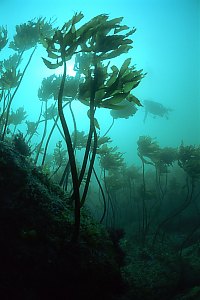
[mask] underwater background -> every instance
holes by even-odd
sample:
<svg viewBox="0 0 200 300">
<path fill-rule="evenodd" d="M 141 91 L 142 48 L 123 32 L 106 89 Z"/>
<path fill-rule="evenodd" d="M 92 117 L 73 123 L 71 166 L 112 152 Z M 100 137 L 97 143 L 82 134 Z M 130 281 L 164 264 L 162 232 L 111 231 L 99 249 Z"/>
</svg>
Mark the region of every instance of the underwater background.
<svg viewBox="0 0 200 300">
<path fill-rule="evenodd" d="M 69 300 L 75 300 L 80 298 L 114 300 L 151 299 L 175 300 L 200 299 L 200 88 L 200 0 L 104 0 L 100 1 L 82 0 L 49 1 L 1 0 L 0 5 L 0 235 L 0 262 L 3 270 L 0 274 L 0 299 L 13 299 L 16 295 L 22 299 L 66 299 L 63 294 L 69 293 Z M 85 33 L 84 23 L 89 24 Z M 66 83 L 62 91 L 63 77 Z"/>
</svg>

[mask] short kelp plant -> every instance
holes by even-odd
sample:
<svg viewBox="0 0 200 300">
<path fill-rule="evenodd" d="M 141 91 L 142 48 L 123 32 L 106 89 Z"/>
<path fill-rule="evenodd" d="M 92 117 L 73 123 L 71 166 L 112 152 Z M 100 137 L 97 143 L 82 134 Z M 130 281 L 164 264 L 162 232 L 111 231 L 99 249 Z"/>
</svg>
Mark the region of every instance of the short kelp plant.
<svg viewBox="0 0 200 300">
<path fill-rule="evenodd" d="M 75 228 L 73 236 L 73 241 L 78 239 L 80 223 L 80 210 L 85 201 L 90 180 L 97 151 L 98 139 L 97 131 L 100 127 L 100 125 L 95 117 L 95 113 L 98 108 L 104 108 L 116 110 L 124 108 L 120 104 L 126 99 L 136 105 L 141 105 L 139 100 L 135 96 L 131 94 L 132 90 L 137 87 L 144 75 L 142 70 L 136 70 L 135 66 L 131 65 L 131 59 L 127 58 L 119 69 L 116 65 L 111 66 L 111 59 L 128 52 L 132 47 L 132 39 L 129 37 L 135 32 L 135 28 L 131 29 L 125 25 L 121 25 L 122 17 L 109 20 L 108 15 L 104 14 L 98 15 L 79 27 L 77 25 L 84 17 L 82 13 L 76 13 L 69 21 L 65 23 L 61 29 L 57 29 L 51 37 L 43 38 L 43 45 L 45 46 L 49 59 L 43 58 L 44 63 L 48 68 L 53 69 L 63 66 L 63 72 L 57 92 L 57 98 L 53 95 L 57 103 L 58 112 L 68 152 L 73 188 L 70 196 L 75 205 Z M 75 59 L 75 65 L 76 75 L 79 82 L 75 96 L 79 101 L 88 106 L 89 128 L 84 156 L 79 173 L 77 166 L 72 139 L 64 110 L 64 101 L 66 93 L 66 86 L 68 82 L 67 73 L 67 64 L 71 59 Z M 83 178 L 85 182 L 82 195 L 80 195 L 80 187 L 83 182 Z M 84 178 L 87 172 L 86 181 Z M 68 91 L 70 95 L 70 86 Z"/>
</svg>

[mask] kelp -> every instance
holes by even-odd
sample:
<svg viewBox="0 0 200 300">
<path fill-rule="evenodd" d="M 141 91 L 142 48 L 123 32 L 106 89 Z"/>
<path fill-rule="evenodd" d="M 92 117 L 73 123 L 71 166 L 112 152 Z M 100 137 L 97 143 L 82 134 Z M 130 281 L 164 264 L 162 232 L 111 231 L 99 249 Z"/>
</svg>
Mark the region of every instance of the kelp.
<svg viewBox="0 0 200 300">
<path fill-rule="evenodd" d="M 97 108 L 119 109 L 118 104 L 128 97 L 129 101 L 133 101 L 136 105 L 140 105 L 139 100 L 133 96 L 129 96 L 131 91 L 137 87 L 144 75 L 142 70 L 136 71 L 135 66 L 131 66 L 131 58 L 125 60 L 120 69 L 115 66 L 110 67 L 109 63 L 105 64 L 104 61 L 113 58 L 129 51 L 132 47 L 132 39 L 128 38 L 136 31 L 120 24 L 123 18 L 117 18 L 109 20 L 108 15 L 102 14 L 95 17 L 78 28 L 78 24 L 84 17 L 82 13 L 76 13 L 73 17 L 60 28 L 56 30 L 51 38 L 48 37 L 43 39 L 43 44 L 46 48 L 49 59 L 43 57 L 44 64 L 50 69 L 55 69 L 63 65 L 63 72 L 58 92 L 58 112 L 67 146 L 71 171 L 73 187 L 72 198 L 75 203 L 75 229 L 73 239 L 77 240 L 79 231 L 80 221 L 80 206 L 84 204 L 91 176 L 95 158 L 97 152 L 98 138 L 96 130 L 100 129 L 100 125 L 95 117 L 95 113 Z M 72 141 L 63 108 L 63 102 L 65 98 L 65 86 L 70 82 L 67 78 L 67 62 L 75 56 L 75 68 L 79 82 L 77 95 L 74 94 L 80 101 L 89 107 L 88 114 L 90 126 L 83 161 L 79 175 L 77 167 Z M 79 187 L 83 181 L 88 161 L 89 165 L 86 181 L 83 193 L 81 198 Z M 89 161 L 89 153 L 92 148 L 91 158 Z M 119 34 L 122 30 L 124 34 Z M 70 88 L 66 90 L 70 91 Z"/>
</svg>

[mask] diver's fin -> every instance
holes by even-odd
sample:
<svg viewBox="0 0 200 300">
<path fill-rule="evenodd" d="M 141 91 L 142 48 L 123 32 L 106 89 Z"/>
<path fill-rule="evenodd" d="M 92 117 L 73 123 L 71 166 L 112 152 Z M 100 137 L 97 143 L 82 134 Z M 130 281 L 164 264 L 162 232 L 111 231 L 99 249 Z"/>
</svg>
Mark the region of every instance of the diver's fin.
<svg viewBox="0 0 200 300">
<path fill-rule="evenodd" d="M 145 109 L 145 113 L 143 121 L 145 123 L 148 113 L 147 109 Z"/>
</svg>

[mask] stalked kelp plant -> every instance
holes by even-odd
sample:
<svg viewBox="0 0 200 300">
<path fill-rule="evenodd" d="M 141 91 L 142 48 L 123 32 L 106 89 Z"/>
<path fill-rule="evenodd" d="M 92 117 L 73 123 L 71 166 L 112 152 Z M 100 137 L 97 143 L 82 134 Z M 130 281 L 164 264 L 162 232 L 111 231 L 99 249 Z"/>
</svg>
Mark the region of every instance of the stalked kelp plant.
<svg viewBox="0 0 200 300">
<path fill-rule="evenodd" d="M 57 90 L 57 102 L 58 112 L 62 127 L 67 147 L 73 186 L 71 197 L 75 204 L 75 229 L 73 239 L 77 240 L 79 234 L 80 218 L 80 209 L 85 201 L 95 159 L 98 140 L 97 133 L 99 126 L 95 113 L 97 108 L 120 109 L 120 103 L 125 99 L 135 104 L 140 105 L 139 100 L 130 93 L 139 83 L 143 77 L 142 70 L 138 71 L 131 64 L 131 58 L 125 60 L 120 69 L 116 65 L 110 66 L 110 60 L 124 53 L 127 53 L 132 47 L 132 39 L 129 37 L 136 31 L 127 26 L 121 25 L 122 17 L 109 20 L 108 15 L 103 14 L 95 17 L 86 23 L 77 28 L 77 24 L 83 19 L 83 13 L 77 13 L 69 21 L 65 23 L 61 29 L 56 30 L 52 37 L 43 38 L 43 44 L 47 51 L 49 59 L 43 58 L 44 63 L 48 68 L 53 69 L 63 66 L 63 72 L 60 84 Z M 77 89 L 76 98 L 89 107 L 88 114 L 90 124 L 89 129 L 84 157 L 79 174 L 77 167 L 72 138 L 68 126 L 67 117 L 64 112 L 64 102 L 68 80 L 67 77 L 67 62 L 74 57 L 76 57 L 76 69 L 79 82 Z M 80 187 L 88 166 L 86 179 L 82 195 L 80 195 Z M 68 92 L 70 95 L 70 88 Z"/>
<path fill-rule="evenodd" d="M 167 192 L 168 180 L 169 168 L 173 166 L 173 165 L 177 159 L 177 150 L 173 148 L 169 147 L 161 148 L 160 147 L 157 141 L 148 136 L 140 136 L 137 143 L 138 145 L 138 156 L 140 157 L 142 164 L 142 181 L 143 181 L 141 189 L 142 207 L 142 221 L 141 232 L 144 241 L 148 232 L 149 234 L 150 226 L 155 221 L 155 216 L 159 216 L 162 205 Z M 145 175 L 145 165 L 149 165 L 155 167 L 155 182 L 154 201 L 153 205 L 149 206 L 148 201 L 152 196 L 152 191 L 150 192 L 147 187 Z"/>
</svg>

